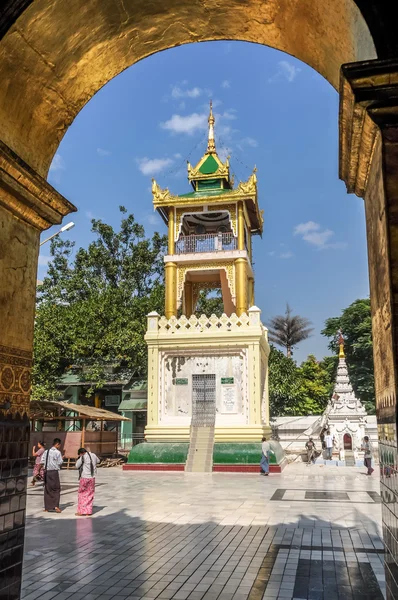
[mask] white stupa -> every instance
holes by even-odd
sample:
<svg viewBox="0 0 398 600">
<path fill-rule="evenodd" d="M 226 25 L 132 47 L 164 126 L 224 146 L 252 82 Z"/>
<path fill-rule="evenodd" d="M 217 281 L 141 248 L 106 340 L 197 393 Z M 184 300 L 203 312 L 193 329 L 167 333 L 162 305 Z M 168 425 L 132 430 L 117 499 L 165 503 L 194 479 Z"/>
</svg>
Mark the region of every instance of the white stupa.
<svg viewBox="0 0 398 600">
<path fill-rule="evenodd" d="M 323 421 L 335 438 L 335 447 L 334 451 L 339 453 L 340 460 L 345 460 L 345 456 L 347 452 L 353 453 L 356 460 L 360 451 L 363 439 L 367 432 L 367 413 L 361 402 L 355 395 L 350 380 L 344 350 L 344 339 L 340 333 L 339 346 L 339 361 L 333 394 L 324 415 Z"/>
</svg>

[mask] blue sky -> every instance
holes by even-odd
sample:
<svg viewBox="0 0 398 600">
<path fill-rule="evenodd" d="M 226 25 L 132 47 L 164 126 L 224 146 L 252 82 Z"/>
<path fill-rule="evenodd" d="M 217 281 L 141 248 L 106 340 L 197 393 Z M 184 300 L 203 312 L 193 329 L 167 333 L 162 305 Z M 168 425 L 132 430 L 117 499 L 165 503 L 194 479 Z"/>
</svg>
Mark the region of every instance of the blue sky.
<svg viewBox="0 0 398 600">
<path fill-rule="evenodd" d="M 61 143 L 49 173 L 49 182 L 80 210 L 63 221 L 73 220 L 77 226 L 65 234 L 79 246 L 86 246 L 92 238 L 90 219 L 98 218 L 117 226 L 119 221 L 118 205 L 124 204 L 145 227 L 148 234 L 166 230 L 159 217 L 152 212 L 151 177 L 175 193 L 190 191 L 186 177 L 186 160 L 196 163 L 204 152 L 209 98 L 213 99 L 216 117 L 216 145 L 221 155 L 230 154 L 231 167 L 237 179 L 247 179 L 256 164 L 260 206 L 264 209 L 265 225 L 262 239 L 255 238 L 256 303 L 262 310 L 263 321 L 274 315 L 283 313 L 287 300 L 295 312 L 309 318 L 315 326 L 314 335 L 297 349 L 294 356 L 299 362 L 312 352 L 319 358 L 327 354 L 327 341 L 319 334 L 327 317 L 336 315 L 355 299 L 369 295 L 364 211 L 363 200 L 346 193 L 344 184 L 338 178 L 338 95 L 328 82 L 306 65 L 289 56 L 269 48 L 246 43 L 214 42 L 184 46 L 154 55 L 128 69 L 100 90 L 78 115 Z M 38 278 L 44 278 L 50 246 L 44 245 L 40 256 Z"/>
</svg>

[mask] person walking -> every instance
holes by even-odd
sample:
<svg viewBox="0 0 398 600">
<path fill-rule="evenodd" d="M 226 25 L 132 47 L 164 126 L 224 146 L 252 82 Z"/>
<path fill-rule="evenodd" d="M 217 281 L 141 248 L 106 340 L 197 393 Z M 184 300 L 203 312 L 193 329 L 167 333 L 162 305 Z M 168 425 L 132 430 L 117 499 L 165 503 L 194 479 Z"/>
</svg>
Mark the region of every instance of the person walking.
<svg viewBox="0 0 398 600">
<path fill-rule="evenodd" d="M 307 465 L 311 465 L 311 461 L 314 465 L 316 458 L 316 449 L 315 444 L 312 437 L 310 437 L 305 446 L 307 451 Z"/>
<path fill-rule="evenodd" d="M 42 454 L 40 463 L 44 465 L 44 512 L 55 510 L 56 513 L 61 513 L 61 509 L 59 508 L 60 500 L 60 495 L 61 489 L 59 475 L 59 471 L 63 462 L 63 458 L 60 451 L 61 441 L 58 437 L 53 440 L 53 446 Z"/>
<path fill-rule="evenodd" d="M 41 458 L 45 450 L 45 441 L 39 441 L 37 451 L 34 445 L 32 453 L 35 458 L 35 463 L 33 471 L 33 476 L 31 484 L 33 486 L 35 486 L 36 482 L 43 480 L 43 466 L 41 462 Z"/>
<path fill-rule="evenodd" d="M 329 429 L 326 433 L 326 434 L 324 439 L 326 447 L 326 456 L 328 460 L 332 459 L 333 448 L 334 444 L 334 439 L 333 434 L 332 436 Z"/>
<path fill-rule="evenodd" d="M 362 445 L 361 449 L 364 451 L 364 464 L 367 469 L 367 475 L 370 476 L 375 471 L 372 467 L 372 446 L 368 436 L 365 436 Z"/>
<path fill-rule="evenodd" d="M 88 516 L 93 514 L 93 505 L 95 490 L 95 478 L 98 464 L 100 463 L 100 459 L 93 453 L 88 451 L 84 448 L 80 448 L 78 452 L 79 457 L 76 463 L 76 467 L 79 471 L 78 506 L 76 516 Z"/>
<path fill-rule="evenodd" d="M 262 456 L 260 464 L 261 470 L 261 475 L 268 476 L 269 474 L 269 459 L 270 445 L 267 441 L 265 436 L 262 439 Z"/>
</svg>

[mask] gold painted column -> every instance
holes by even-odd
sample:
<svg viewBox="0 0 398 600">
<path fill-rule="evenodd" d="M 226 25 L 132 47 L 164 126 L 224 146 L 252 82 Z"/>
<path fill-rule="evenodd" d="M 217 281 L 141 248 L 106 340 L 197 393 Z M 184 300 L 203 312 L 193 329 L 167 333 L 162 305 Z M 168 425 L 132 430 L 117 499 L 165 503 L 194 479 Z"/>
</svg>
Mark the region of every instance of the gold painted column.
<svg viewBox="0 0 398 600">
<path fill-rule="evenodd" d="M 193 311 L 193 288 L 192 283 L 191 281 L 187 281 L 185 282 L 184 291 L 184 298 L 185 312 L 185 316 L 189 318 L 192 315 Z"/>
<path fill-rule="evenodd" d="M 167 319 L 177 315 L 177 264 L 173 262 L 167 262 L 165 265 L 165 315 Z"/>
<path fill-rule="evenodd" d="M 248 290 L 249 288 L 248 295 L 249 299 L 248 304 L 249 304 L 249 308 L 255 305 L 254 285 L 254 280 L 253 278 L 249 278 L 248 283 Z"/>
<path fill-rule="evenodd" d="M 236 312 L 238 316 L 248 311 L 247 280 L 247 276 L 248 266 L 246 258 L 241 257 L 235 260 L 235 276 L 236 298 Z M 244 229 L 245 231 L 244 222 L 244 217 L 243 202 L 239 200 L 238 205 L 238 250 L 245 250 Z"/>
<path fill-rule="evenodd" d="M 168 254 L 172 256 L 175 252 L 175 211 L 174 207 L 170 207 L 169 209 L 168 216 Z"/>
<path fill-rule="evenodd" d="M 376 405 L 378 425 L 382 502 L 389 502 L 382 512 L 386 548 L 385 559 L 387 595 L 388 600 L 395 598 L 398 587 L 398 553 L 394 539 L 398 524 L 398 494 L 391 482 L 396 480 L 398 472 L 396 459 L 398 445 L 397 422 L 398 318 L 398 60 L 375 61 L 343 65 L 340 89 L 340 177 L 345 181 L 348 191 L 364 198 L 366 219 L 375 377 Z M 385 478 L 386 467 L 388 467 L 391 478 Z"/>
<path fill-rule="evenodd" d="M 173 262 L 167 262 L 165 265 L 165 315 L 167 319 L 177 315 L 177 264 Z M 175 208 L 170 206 L 168 216 L 168 254 L 172 256 L 175 254 Z"/>
<path fill-rule="evenodd" d="M 242 315 L 243 313 L 247 312 L 248 308 L 247 291 L 247 268 L 248 266 L 246 258 L 241 257 L 235 260 L 235 269 L 236 291 L 236 311 L 238 316 Z"/>
<path fill-rule="evenodd" d="M 238 205 L 238 250 L 244 250 L 245 248 L 245 226 L 244 215 L 243 202 L 239 200 Z"/>
<path fill-rule="evenodd" d="M 40 232 L 52 225 L 61 223 L 63 216 L 76 209 L 68 202 L 5 145 L 0 142 L 0 363 L 0 438 L 4 441 L 0 464 L 3 488 L 3 508 L 2 517 L 10 542 L 9 551 L 15 558 L 8 568 L 5 563 L 0 584 L 0 597 L 20 597 L 18 586 L 21 578 L 24 530 L 28 455 L 30 449 L 29 436 L 29 409 L 34 321 Z M 12 587 L 4 587 L 12 581 Z"/>
</svg>

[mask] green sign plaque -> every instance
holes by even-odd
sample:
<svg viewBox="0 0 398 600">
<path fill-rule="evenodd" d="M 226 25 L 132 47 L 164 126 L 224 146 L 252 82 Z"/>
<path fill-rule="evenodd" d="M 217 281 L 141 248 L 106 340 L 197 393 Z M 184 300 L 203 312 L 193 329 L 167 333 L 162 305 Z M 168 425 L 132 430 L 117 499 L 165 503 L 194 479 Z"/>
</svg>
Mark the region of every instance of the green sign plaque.
<svg viewBox="0 0 398 600">
<path fill-rule="evenodd" d="M 232 377 L 224 377 L 226 378 L 221 378 L 221 384 L 234 384 L 234 378 Z"/>
<path fill-rule="evenodd" d="M 176 378 L 175 381 L 175 385 L 188 385 L 188 378 Z"/>
</svg>

